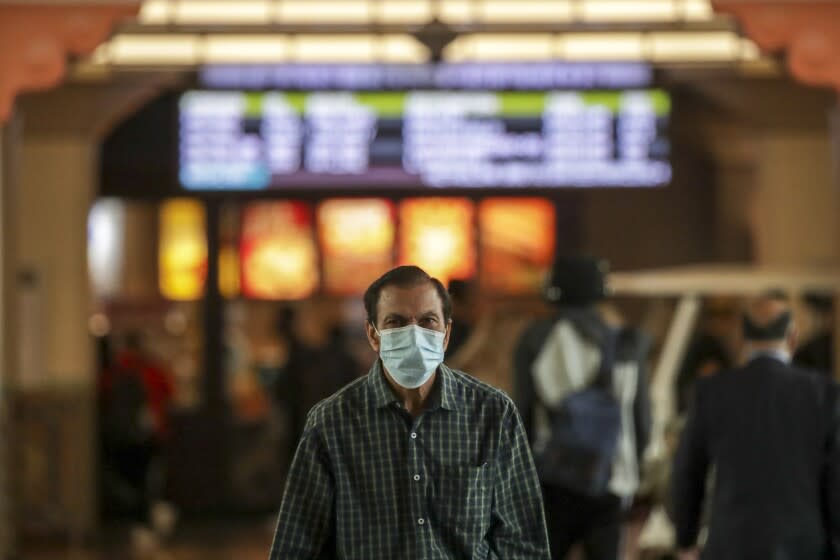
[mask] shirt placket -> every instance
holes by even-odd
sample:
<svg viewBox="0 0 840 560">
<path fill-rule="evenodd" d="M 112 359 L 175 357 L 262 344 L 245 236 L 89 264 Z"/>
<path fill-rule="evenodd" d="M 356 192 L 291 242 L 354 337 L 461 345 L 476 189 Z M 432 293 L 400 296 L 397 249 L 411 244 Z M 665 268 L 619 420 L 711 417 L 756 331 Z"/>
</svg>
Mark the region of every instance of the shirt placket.
<svg viewBox="0 0 840 560">
<path fill-rule="evenodd" d="M 431 526 L 426 505 L 427 483 L 427 472 L 424 465 L 423 440 L 421 429 L 425 415 L 422 415 L 412 421 L 409 429 L 408 458 L 408 483 L 410 488 L 411 510 L 412 518 L 416 531 L 417 554 L 423 554 L 428 548 L 428 544 L 431 539 Z M 417 555 L 417 558 L 425 557 Z"/>
</svg>

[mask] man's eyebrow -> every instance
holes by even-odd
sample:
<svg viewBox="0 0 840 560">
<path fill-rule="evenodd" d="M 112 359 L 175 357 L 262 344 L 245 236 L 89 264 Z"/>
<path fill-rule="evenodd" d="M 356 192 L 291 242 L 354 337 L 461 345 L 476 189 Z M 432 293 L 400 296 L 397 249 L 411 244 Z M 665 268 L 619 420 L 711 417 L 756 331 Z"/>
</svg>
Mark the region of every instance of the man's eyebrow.
<svg viewBox="0 0 840 560">
<path fill-rule="evenodd" d="M 403 319 L 407 318 L 405 316 L 398 313 L 397 313 L 391 312 L 393 313 L 388 313 L 384 318 L 384 320 L 393 319 Z"/>
<path fill-rule="evenodd" d="M 433 316 L 438 319 L 441 314 L 438 310 L 429 310 L 424 312 L 420 315 L 420 316 L 424 318 L 431 316 Z"/>
</svg>

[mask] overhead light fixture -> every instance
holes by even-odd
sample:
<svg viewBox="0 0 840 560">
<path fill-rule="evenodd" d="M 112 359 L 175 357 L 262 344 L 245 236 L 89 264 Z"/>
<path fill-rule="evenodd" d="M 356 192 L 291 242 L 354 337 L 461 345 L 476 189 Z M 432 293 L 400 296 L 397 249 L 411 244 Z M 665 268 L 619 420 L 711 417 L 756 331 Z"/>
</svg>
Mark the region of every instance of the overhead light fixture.
<svg viewBox="0 0 840 560">
<path fill-rule="evenodd" d="M 171 18 L 171 3 L 167 0 L 145 0 L 142 5 L 139 14 L 139 21 L 144 24 L 161 24 L 169 22 Z"/>
<path fill-rule="evenodd" d="M 368 35 L 298 35 L 293 42 L 293 57 L 296 62 L 374 62 L 377 57 L 376 41 L 374 36 Z"/>
<path fill-rule="evenodd" d="M 95 51 L 88 62 L 100 65 L 153 66 L 215 63 L 374 62 L 419 63 L 429 61 L 543 61 L 558 60 L 581 61 L 717 62 L 761 60 L 761 54 L 751 41 L 738 37 L 724 22 L 720 31 L 697 31 L 679 24 L 715 18 L 709 0 L 145 0 L 140 11 L 140 24 L 150 24 L 149 30 L 126 31 Z M 493 27 L 481 28 L 482 23 L 515 25 L 571 23 L 591 24 L 584 31 L 569 33 L 524 31 L 502 32 Z M 413 27 L 413 33 L 376 34 L 375 24 L 404 24 Z M 324 34 L 323 25 L 342 25 L 341 33 Z M 269 34 L 272 24 L 286 25 L 281 33 Z M 671 32 L 666 25 L 644 26 L 645 22 L 677 25 Z M 256 33 L 247 33 L 249 24 L 261 25 Z M 180 34 L 178 25 L 190 26 Z M 461 25 L 469 25 L 469 35 Z M 639 30 L 628 30 L 639 23 Z M 616 30 L 607 30 L 614 22 Z"/>
<path fill-rule="evenodd" d="M 457 24 L 465 24 L 472 23 L 478 14 L 477 4 L 469 0 L 445 0 L 437 3 L 438 13 L 433 15 L 446 23 Z"/>
<path fill-rule="evenodd" d="M 742 52 L 741 38 L 734 33 L 726 32 L 692 33 L 661 32 L 651 34 L 648 38 L 651 59 L 658 62 L 692 62 L 740 60 Z"/>
<path fill-rule="evenodd" d="M 350 62 L 421 63 L 431 60 L 430 52 L 416 37 L 407 34 L 365 35 L 352 34 L 336 35 L 233 35 L 219 34 L 203 35 L 187 34 L 161 35 L 120 35 L 98 48 L 89 60 L 98 65 L 129 66 L 189 65 L 215 63 L 345 63 Z M 761 60 L 760 52 L 754 43 L 731 32 L 627 32 L 556 34 L 545 33 L 499 34 L 473 34 L 459 36 L 442 50 L 442 60 L 454 62 L 552 61 L 643 61 L 668 63 L 740 62 Z"/>
<path fill-rule="evenodd" d="M 191 0 L 175 2 L 173 18 L 175 23 L 182 24 L 265 24 L 270 22 L 272 18 L 272 2 L 268 0 L 238 0 L 234 2 L 213 0 Z"/>
<path fill-rule="evenodd" d="M 352 34 L 340 35 L 299 35 L 295 36 L 267 34 L 255 35 L 235 35 L 221 34 L 199 35 L 193 34 L 161 35 L 121 35 L 100 46 L 87 61 L 96 65 L 125 66 L 176 66 L 206 64 L 311 63 L 322 63 L 372 62 L 414 64 L 429 61 L 429 51 L 413 37 L 407 34 L 363 35 Z"/>
<path fill-rule="evenodd" d="M 113 64 L 132 65 L 185 65 L 196 64 L 199 60 L 199 36 L 182 34 L 180 35 L 119 35 L 108 43 L 107 59 Z"/>
<path fill-rule="evenodd" d="M 370 22 L 373 18 L 370 3 L 364 0 L 285 0 L 278 3 L 276 9 L 276 22 L 281 23 L 305 23 L 318 24 L 331 23 L 354 24 Z"/>
<path fill-rule="evenodd" d="M 578 33 L 560 35 L 556 42 L 556 55 L 564 60 L 614 61 L 645 60 L 644 41 L 643 33 L 601 33 L 595 34 Z"/>
<path fill-rule="evenodd" d="M 594 24 L 620 22 L 675 22 L 709 20 L 715 17 L 709 0 L 144 0 L 139 19 L 142 24 L 181 24 L 188 25 L 289 23 L 294 24 L 366 24 L 375 23 L 416 24 L 421 25 L 436 18 L 450 24 L 580 22 Z"/>
<path fill-rule="evenodd" d="M 378 49 L 379 60 L 394 63 L 404 63 L 408 64 L 419 63 L 423 63 L 429 60 L 429 51 L 413 37 L 409 35 L 387 35 L 380 38 Z"/>
<path fill-rule="evenodd" d="M 567 0 L 522 0 L 514 2 L 507 0 L 487 0 L 481 4 L 480 20 L 485 23 L 515 23 L 538 22 L 551 23 L 572 21 L 573 17 L 572 4 Z"/>
<path fill-rule="evenodd" d="M 553 35 L 546 33 L 540 34 L 477 34 L 458 37 L 444 52 L 446 61 L 458 62 L 474 60 L 496 61 L 500 62 L 550 60 L 554 58 L 553 47 Z"/>
<path fill-rule="evenodd" d="M 376 18 L 380 23 L 397 24 L 421 24 L 430 21 L 433 17 L 432 6 L 428 0 L 380 0 L 376 5 Z"/>
<path fill-rule="evenodd" d="M 290 42 L 287 37 L 279 35 L 263 35 L 259 36 L 249 35 L 233 36 L 225 35 L 207 36 L 203 43 L 203 63 L 276 63 L 288 60 L 290 53 Z"/>
<path fill-rule="evenodd" d="M 708 0 L 683 0 L 681 7 L 683 17 L 687 20 L 693 21 L 704 20 L 710 20 L 715 16 L 711 4 Z"/>
<path fill-rule="evenodd" d="M 444 56 L 444 52 L 449 45 L 459 37 L 458 33 L 449 25 L 435 18 L 413 33 L 418 42 L 425 46 L 428 51 L 430 59 L 434 62 L 439 62 L 443 60 Z"/>
<path fill-rule="evenodd" d="M 639 22 L 648 21 L 665 21 L 677 19 L 678 15 L 675 4 L 672 0 L 582 0 L 579 4 L 580 19 L 584 22 L 630 21 Z"/>
</svg>

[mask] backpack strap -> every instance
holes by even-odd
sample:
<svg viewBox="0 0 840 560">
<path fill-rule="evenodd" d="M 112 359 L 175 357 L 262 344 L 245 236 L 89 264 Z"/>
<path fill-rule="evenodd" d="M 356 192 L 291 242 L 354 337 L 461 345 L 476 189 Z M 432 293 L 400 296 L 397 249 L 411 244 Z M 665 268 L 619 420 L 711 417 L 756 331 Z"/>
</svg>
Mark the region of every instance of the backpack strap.
<svg viewBox="0 0 840 560">
<path fill-rule="evenodd" d="M 604 332 L 603 338 L 600 345 L 601 361 L 597 374 L 591 385 L 606 390 L 611 390 L 613 385 L 613 373 L 617 355 L 617 345 L 620 332 L 607 326 Z"/>
</svg>

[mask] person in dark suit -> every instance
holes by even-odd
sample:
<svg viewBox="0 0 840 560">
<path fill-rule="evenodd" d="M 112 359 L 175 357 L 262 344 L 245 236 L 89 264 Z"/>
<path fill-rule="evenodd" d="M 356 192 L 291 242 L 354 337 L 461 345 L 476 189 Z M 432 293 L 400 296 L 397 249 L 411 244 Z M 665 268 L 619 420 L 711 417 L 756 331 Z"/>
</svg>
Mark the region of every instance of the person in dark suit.
<svg viewBox="0 0 840 560">
<path fill-rule="evenodd" d="M 789 303 L 780 295 L 767 295 L 750 302 L 743 316 L 744 366 L 699 381 L 675 458 L 672 482 L 673 513 L 681 559 L 698 558 L 696 546 L 709 472 L 715 468 L 708 536 L 701 558 L 713 560 L 809 560 L 840 559 L 840 440 L 837 386 L 826 377 L 788 365 L 796 337 Z"/>
<path fill-rule="evenodd" d="M 817 321 L 816 331 L 811 338 L 799 347 L 793 357 L 794 364 L 803 367 L 816 370 L 830 376 L 834 371 L 834 305 L 832 297 L 819 294 L 805 294 L 804 301 L 813 314 Z"/>
</svg>

